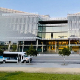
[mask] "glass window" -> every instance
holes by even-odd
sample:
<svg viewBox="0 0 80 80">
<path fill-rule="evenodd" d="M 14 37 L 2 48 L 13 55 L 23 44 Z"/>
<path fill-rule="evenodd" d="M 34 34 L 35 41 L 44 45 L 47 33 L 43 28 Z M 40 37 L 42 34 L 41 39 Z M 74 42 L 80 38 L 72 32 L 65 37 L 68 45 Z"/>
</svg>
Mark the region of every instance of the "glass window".
<svg viewBox="0 0 80 80">
<path fill-rule="evenodd" d="M 24 57 L 28 57 L 25 53 Z"/>
</svg>

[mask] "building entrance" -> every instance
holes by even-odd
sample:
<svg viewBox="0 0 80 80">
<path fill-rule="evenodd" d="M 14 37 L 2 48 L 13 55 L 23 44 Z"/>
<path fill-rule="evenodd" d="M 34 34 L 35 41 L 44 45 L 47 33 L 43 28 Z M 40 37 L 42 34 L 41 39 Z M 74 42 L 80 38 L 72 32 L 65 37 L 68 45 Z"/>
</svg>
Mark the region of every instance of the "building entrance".
<svg viewBox="0 0 80 80">
<path fill-rule="evenodd" d="M 48 51 L 51 52 L 55 52 L 55 46 L 53 45 L 49 45 L 47 48 Z"/>
<path fill-rule="evenodd" d="M 50 52 L 54 52 L 58 53 L 60 51 L 58 50 L 62 50 L 64 47 L 67 48 L 68 48 L 68 41 L 48 41 L 47 44 L 47 51 Z"/>
</svg>

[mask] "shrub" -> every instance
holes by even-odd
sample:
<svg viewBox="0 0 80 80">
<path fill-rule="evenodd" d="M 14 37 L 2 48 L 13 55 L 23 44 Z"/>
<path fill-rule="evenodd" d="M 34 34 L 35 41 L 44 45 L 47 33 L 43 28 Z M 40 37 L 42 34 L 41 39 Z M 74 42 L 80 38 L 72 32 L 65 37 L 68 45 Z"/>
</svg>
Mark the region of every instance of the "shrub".
<svg viewBox="0 0 80 80">
<path fill-rule="evenodd" d="M 4 55 L 3 54 L 3 50 L 0 49 L 0 56 Z"/>
</svg>

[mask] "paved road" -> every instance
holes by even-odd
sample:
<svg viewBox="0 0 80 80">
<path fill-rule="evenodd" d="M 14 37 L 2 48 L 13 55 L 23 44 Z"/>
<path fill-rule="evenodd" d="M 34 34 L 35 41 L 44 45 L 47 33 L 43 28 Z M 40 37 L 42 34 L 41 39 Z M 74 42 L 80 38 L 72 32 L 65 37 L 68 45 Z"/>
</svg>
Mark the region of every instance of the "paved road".
<svg viewBox="0 0 80 80">
<path fill-rule="evenodd" d="M 48 54 L 50 55 L 38 55 L 37 57 L 33 57 L 33 59 L 31 63 L 30 64 L 28 63 L 10 63 L 0 64 L 0 67 L 50 67 L 54 68 L 52 67 L 59 68 L 80 68 L 80 55 L 70 55 L 68 58 L 66 55 L 66 62 L 65 60 L 66 64 L 67 65 L 63 65 L 64 61 L 62 56 L 56 55 L 52 55 Z"/>
<path fill-rule="evenodd" d="M 32 63 L 63 63 L 64 62 L 63 58 L 64 60 L 64 57 L 60 56 L 56 54 L 52 55 L 53 54 L 49 55 L 51 54 L 47 55 L 49 54 L 45 55 L 47 54 L 43 55 L 38 55 L 37 57 L 33 57 L 33 59 Z M 65 62 L 68 63 L 69 63 L 76 64 L 74 63 L 79 64 L 80 62 L 80 55 L 78 54 L 73 54 L 75 55 L 66 56 L 65 58 Z"/>
<path fill-rule="evenodd" d="M 69 64 L 66 63 L 65 65 L 62 63 L 29 63 L 31 64 L 27 63 L 7 63 L 3 64 L 0 64 L 0 67 L 23 67 L 30 68 L 28 67 L 33 68 L 80 68 L 80 64 L 71 64 L 67 63 Z"/>
</svg>

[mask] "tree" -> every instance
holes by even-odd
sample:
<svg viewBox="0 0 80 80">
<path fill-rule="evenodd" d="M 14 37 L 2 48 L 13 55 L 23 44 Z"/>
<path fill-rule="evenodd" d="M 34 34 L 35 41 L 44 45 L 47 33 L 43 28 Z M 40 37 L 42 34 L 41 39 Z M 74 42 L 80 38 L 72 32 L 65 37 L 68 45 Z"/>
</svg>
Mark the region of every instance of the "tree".
<svg viewBox="0 0 80 80">
<path fill-rule="evenodd" d="M 37 56 L 38 52 L 33 48 L 32 43 L 31 46 L 30 46 L 28 51 L 26 51 L 26 54 L 32 56 Z"/>
<path fill-rule="evenodd" d="M 63 48 L 61 52 L 60 50 L 59 53 L 61 56 L 64 56 L 64 66 L 65 64 L 65 56 L 69 56 L 71 53 L 69 50 L 69 48 Z"/>
<path fill-rule="evenodd" d="M 70 46 L 71 47 L 68 46 L 69 51 L 72 51 L 72 47 Z"/>
<path fill-rule="evenodd" d="M 12 47 L 12 51 L 16 51 L 17 47 L 18 46 L 13 44 Z"/>
<path fill-rule="evenodd" d="M 31 46 L 30 46 L 28 51 L 26 51 L 26 54 L 30 56 L 37 56 L 38 52 L 33 48 L 32 43 Z M 29 62 L 30 64 L 30 59 Z"/>
<path fill-rule="evenodd" d="M 0 46 L 0 48 L 1 50 L 5 50 L 9 48 L 7 47 L 9 46 L 4 45 Z"/>
<path fill-rule="evenodd" d="M 3 54 L 3 50 L 0 49 L 0 56 L 4 55 Z"/>
</svg>

